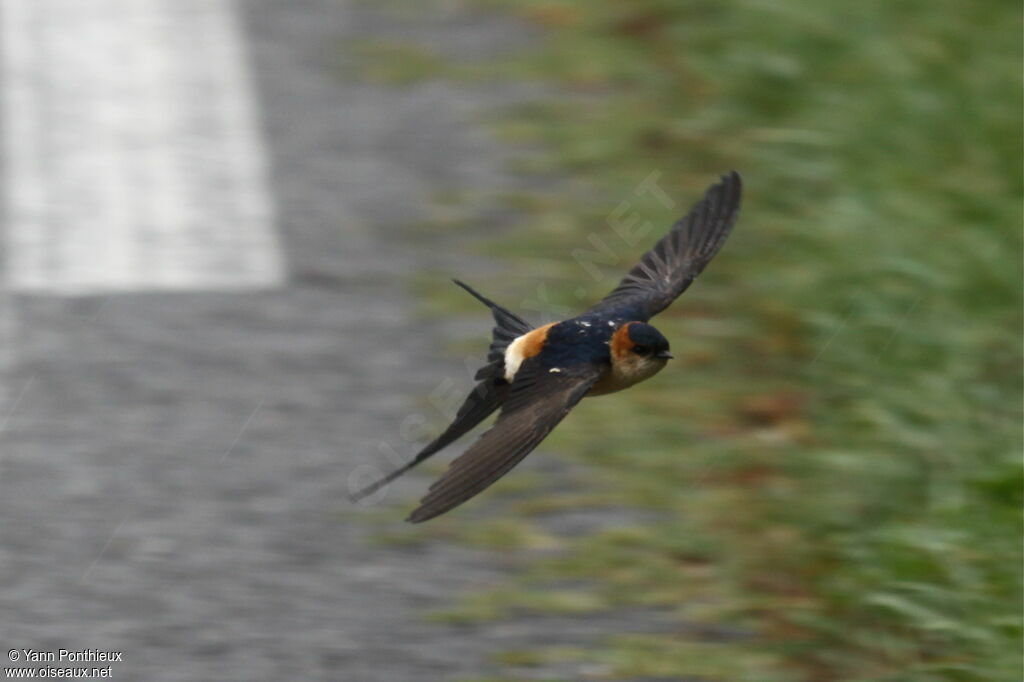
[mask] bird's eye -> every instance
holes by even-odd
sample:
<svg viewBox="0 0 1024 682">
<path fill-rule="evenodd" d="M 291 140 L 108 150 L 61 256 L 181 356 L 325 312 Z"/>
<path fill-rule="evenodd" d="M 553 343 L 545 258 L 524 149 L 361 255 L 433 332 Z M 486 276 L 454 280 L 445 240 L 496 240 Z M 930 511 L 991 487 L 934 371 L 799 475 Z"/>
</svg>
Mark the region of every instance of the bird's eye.
<svg viewBox="0 0 1024 682">
<path fill-rule="evenodd" d="M 649 354 L 651 350 L 649 347 L 645 346 L 638 345 L 634 345 L 633 352 L 639 355 L 643 356 Z"/>
</svg>

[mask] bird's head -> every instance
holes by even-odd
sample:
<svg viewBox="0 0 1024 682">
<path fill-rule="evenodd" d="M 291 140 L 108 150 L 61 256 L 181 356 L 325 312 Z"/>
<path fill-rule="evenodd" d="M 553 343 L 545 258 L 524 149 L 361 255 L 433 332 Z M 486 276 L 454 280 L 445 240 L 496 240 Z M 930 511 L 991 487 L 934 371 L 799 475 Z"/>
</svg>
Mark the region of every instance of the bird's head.
<svg viewBox="0 0 1024 682">
<path fill-rule="evenodd" d="M 643 381 L 661 370 L 672 357 L 667 339 L 653 326 L 639 322 L 630 322 L 617 329 L 614 333 L 610 342 L 612 370 L 618 385 L 624 387 Z"/>
<path fill-rule="evenodd" d="M 622 327 L 616 335 L 622 337 L 617 339 L 620 353 L 625 352 L 646 359 L 664 362 L 673 357 L 669 351 L 669 341 L 652 325 L 640 322 L 632 322 Z"/>
</svg>

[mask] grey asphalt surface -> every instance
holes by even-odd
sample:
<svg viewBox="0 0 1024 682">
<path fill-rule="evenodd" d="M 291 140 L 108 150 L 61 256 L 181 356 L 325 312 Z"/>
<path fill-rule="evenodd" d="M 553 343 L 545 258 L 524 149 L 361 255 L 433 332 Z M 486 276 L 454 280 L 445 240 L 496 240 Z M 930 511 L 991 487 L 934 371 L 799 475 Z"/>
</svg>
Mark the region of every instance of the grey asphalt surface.
<svg viewBox="0 0 1024 682">
<path fill-rule="evenodd" d="M 0 643 L 6 649 L 98 649 L 124 652 L 111 677 L 118 680 L 447 680 L 484 675 L 491 651 L 534 644 L 570 643 L 621 630 L 630 620 L 531 619 L 472 628 L 431 623 L 422 614 L 448 605 L 460 593 L 500 580 L 507 570 L 487 554 L 438 543 L 386 548 L 369 542 L 370 529 L 344 499 L 353 466 L 376 458 L 381 440 L 408 454 L 398 426 L 445 377 L 467 382 L 462 363 L 438 351 L 468 329 L 480 334 L 488 321 L 424 323 L 417 315 L 406 277 L 422 267 L 451 267 L 456 275 L 487 264 L 466 264 L 448 246 L 408 242 L 401 226 L 423 218 L 432 191 L 502 183 L 503 151 L 469 120 L 507 95 L 500 87 L 464 91 L 438 82 L 391 89 L 346 75 L 344 45 L 366 37 L 409 35 L 473 57 L 523 40 L 523 30 L 493 18 L 452 14 L 403 20 L 333 0 L 262 0 L 243 3 L 245 24 L 271 157 L 272 182 L 289 272 L 287 287 L 264 292 L 137 294 L 67 298 L 7 295 L 0 311 L 6 335 L 0 442 Z M 395 486 L 387 501 L 397 524 L 427 479 L 415 475 Z M 581 677 L 587 670 L 536 669 L 533 674 Z"/>
</svg>

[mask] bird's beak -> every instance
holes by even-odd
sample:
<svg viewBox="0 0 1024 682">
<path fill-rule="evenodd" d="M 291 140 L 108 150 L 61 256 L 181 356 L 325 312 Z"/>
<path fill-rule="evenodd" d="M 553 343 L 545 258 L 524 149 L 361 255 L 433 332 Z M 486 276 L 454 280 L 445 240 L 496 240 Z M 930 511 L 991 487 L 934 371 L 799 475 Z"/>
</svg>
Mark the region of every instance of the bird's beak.
<svg viewBox="0 0 1024 682">
<path fill-rule="evenodd" d="M 675 357 L 667 350 L 663 351 L 657 353 L 655 357 L 665 359 L 671 359 Z"/>
</svg>

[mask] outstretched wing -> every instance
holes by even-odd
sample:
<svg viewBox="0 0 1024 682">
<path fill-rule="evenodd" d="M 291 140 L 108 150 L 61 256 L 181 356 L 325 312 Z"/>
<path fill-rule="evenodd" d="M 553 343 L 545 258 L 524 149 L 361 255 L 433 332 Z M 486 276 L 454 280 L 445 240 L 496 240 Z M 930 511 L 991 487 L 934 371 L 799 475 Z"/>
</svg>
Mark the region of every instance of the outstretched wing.
<svg viewBox="0 0 1024 682">
<path fill-rule="evenodd" d="M 641 259 L 611 293 L 590 309 L 595 312 L 626 310 L 632 319 L 646 321 L 669 306 L 690 284 L 721 248 L 738 216 L 741 200 L 741 178 L 737 172 L 731 171 L 709 188 L 702 199 L 650 250 Z"/>
<path fill-rule="evenodd" d="M 503 476 L 535 448 L 584 396 L 603 371 L 602 367 L 588 364 L 551 371 L 535 357 L 526 361 L 518 372 L 507 399 L 494 426 L 480 437 L 468 450 L 454 461 L 442 477 L 431 486 L 428 493 L 407 520 L 414 523 L 426 521 L 454 508 L 481 492 Z"/>
</svg>

